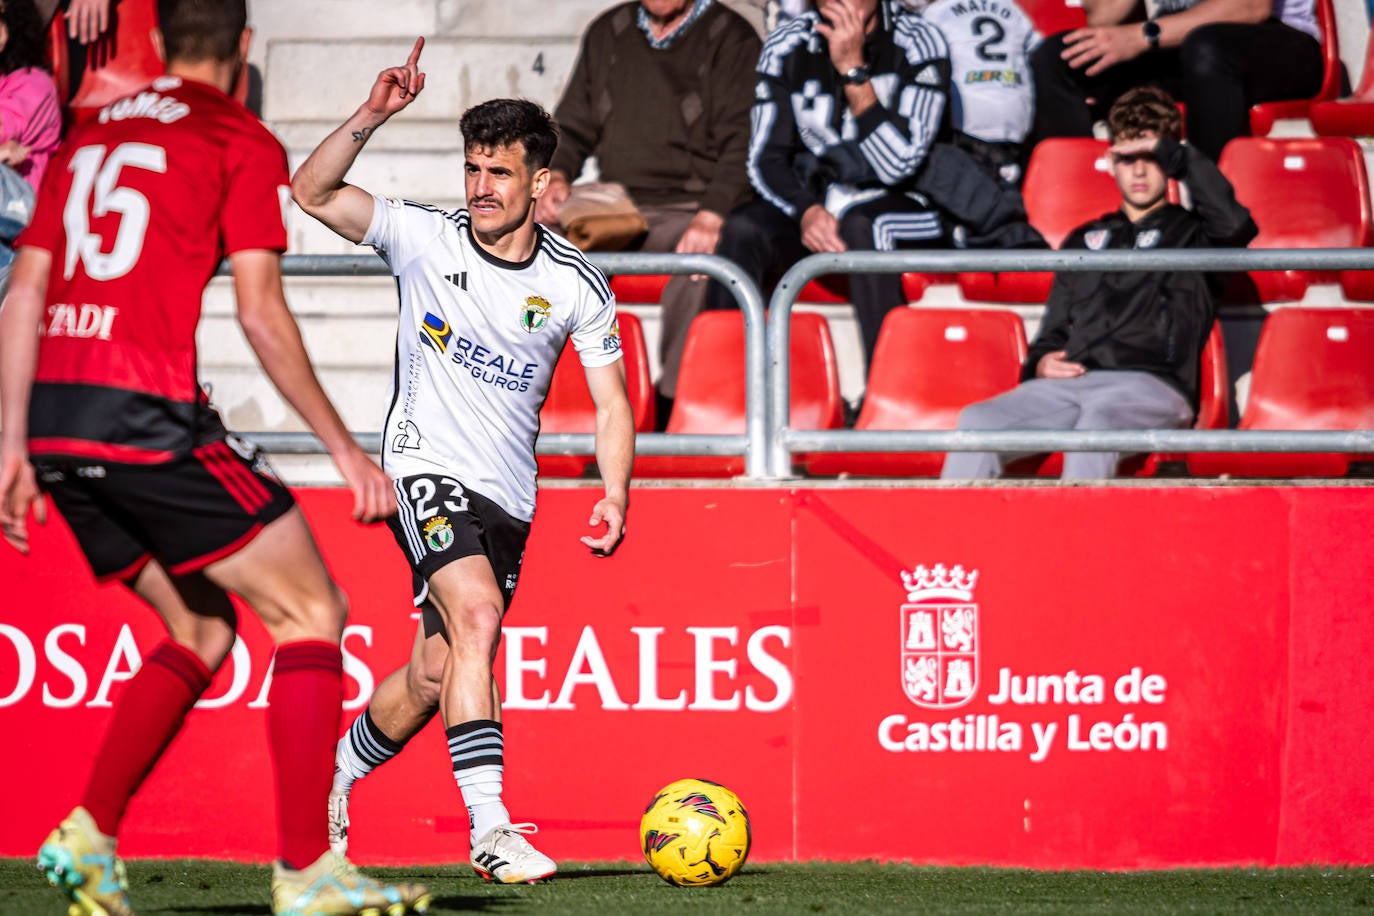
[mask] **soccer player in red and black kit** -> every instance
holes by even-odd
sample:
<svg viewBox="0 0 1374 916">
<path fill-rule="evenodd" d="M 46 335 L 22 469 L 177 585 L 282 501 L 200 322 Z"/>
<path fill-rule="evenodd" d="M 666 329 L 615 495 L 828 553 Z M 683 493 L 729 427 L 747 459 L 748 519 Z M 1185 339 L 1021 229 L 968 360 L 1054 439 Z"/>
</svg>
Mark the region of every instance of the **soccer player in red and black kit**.
<svg viewBox="0 0 1374 916">
<path fill-rule="evenodd" d="M 26 553 L 29 510 L 43 521 L 43 488 L 63 513 L 98 579 L 123 582 L 157 611 L 169 631 L 122 693 L 79 806 L 53 831 L 39 852 L 39 865 L 82 914 L 130 914 L 115 838 L 127 804 L 235 643 L 236 618 L 227 593 L 237 593 L 254 608 L 277 644 L 267 720 L 279 811 L 280 849 L 272 884 L 273 912 L 280 914 L 349 914 L 426 909 L 429 893 L 419 885 L 387 886 L 370 880 L 328 848 L 326 813 L 343 696 L 340 642 L 347 601 L 330 578 L 299 509 L 253 446 L 227 433 L 196 380 L 195 334 L 204 288 L 224 255 L 231 261 L 240 324 L 269 377 L 324 443 L 355 499 L 354 518 L 371 523 L 395 511 L 390 480 L 354 441 L 318 383 L 282 290 L 280 266 L 289 183 L 284 149 L 250 113 L 226 94 L 247 57 L 246 0 L 159 0 L 159 14 L 169 73 L 74 131 L 49 168 L 33 225 L 23 234 L 0 322 L 0 524 L 9 543 Z"/>
</svg>

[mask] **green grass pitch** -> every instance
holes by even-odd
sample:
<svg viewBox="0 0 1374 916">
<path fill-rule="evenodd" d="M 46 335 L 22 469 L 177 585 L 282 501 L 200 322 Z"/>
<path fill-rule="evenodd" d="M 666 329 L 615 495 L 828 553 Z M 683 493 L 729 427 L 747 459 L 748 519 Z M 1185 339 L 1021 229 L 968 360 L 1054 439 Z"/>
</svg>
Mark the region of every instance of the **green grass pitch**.
<svg viewBox="0 0 1374 916">
<path fill-rule="evenodd" d="M 466 864 L 405 869 L 367 869 L 373 875 L 426 882 L 436 894 L 432 914 L 487 912 L 504 916 L 527 913 L 753 913 L 757 914 L 938 913 L 1133 913 L 1155 915 L 1178 913 L 1374 912 L 1374 869 L 1195 870 L 1129 873 L 1049 872 L 980 868 L 936 868 L 868 863 L 751 864 L 721 888 L 671 888 L 640 863 L 564 864 L 556 880 L 537 886 L 485 885 Z M 269 871 L 267 867 L 195 860 L 171 861 L 136 860 L 128 863 L 131 900 L 139 914 L 268 915 Z M 48 886 L 29 860 L 0 859 L 0 915 L 23 916 L 65 913 L 59 893 Z"/>
</svg>

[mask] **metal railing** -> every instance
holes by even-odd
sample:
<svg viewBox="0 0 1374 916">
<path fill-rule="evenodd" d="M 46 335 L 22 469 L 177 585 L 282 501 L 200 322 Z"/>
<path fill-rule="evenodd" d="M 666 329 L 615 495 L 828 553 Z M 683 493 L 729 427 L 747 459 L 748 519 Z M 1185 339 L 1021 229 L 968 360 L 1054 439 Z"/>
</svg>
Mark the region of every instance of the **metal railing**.
<svg viewBox="0 0 1374 916">
<path fill-rule="evenodd" d="M 638 455 L 744 455 L 746 477 L 782 479 L 792 476 L 792 455 L 798 452 L 870 451 L 875 452 L 917 451 L 1322 452 L 1374 453 L 1374 430 L 1336 431 L 1142 430 L 1080 431 L 956 431 L 803 430 L 790 428 L 790 320 L 765 320 L 763 297 L 741 269 L 722 257 L 703 255 L 619 253 L 589 255 L 589 260 L 608 275 L 703 274 L 722 282 L 738 302 L 745 320 L 746 431 L 743 435 L 638 433 L 635 443 Z M 809 281 L 826 274 L 928 272 L 932 273 L 1139 270 L 1186 271 L 1322 270 L 1374 270 L 1374 249 L 1170 249 L 1142 251 L 966 251 L 854 252 L 808 256 L 786 272 L 769 301 L 767 314 L 775 319 L 789 318 L 798 293 Z M 282 268 L 287 276 L 390 276 L 388 267 L 373 255 L 287 255 Z M 309 433 L 257 433 L 249 435 L 270 451 L 282 454 L 320 454 L 321 444 Z M 592 434 L 541 434 L 536 450 L 541 454 L 592 454 Z M 358 434 L 358 442 L 375 452 L 380 446 L 380 433 Z"/>
<path fill-rule="evenodd" d="M 799 430 L 790 428 L 790 313 L 799 292 L 811 279 L 837 273 L 1102 271 L 1119 270 L 1199 271 L 1320 270 L 1374 269 L 1374 249 L 1159 249 L 1151 250 L 1057 251 L 965 251 L 853 252 L 808 256 L 786 272 L 770 298 L 768 329 L 769 386 L 768 477 L 791 477 L 794 452 L 877 451 L 984 451 L 1009 452 L 1088 451 L 1153 452 L 1374 452 L 1374 431 L 1113 430 L 1109 431 L 958 431 Z"/>
<path fill-rule="evenodd" d="M 628 253 L 598 253 L 587 256 L 593 265 L 610 275 L 702 274 L 719 281 L 735 299 L 744 315 L 745 329 L 746 418 L 744 434 L 687 434 L 639 433 L 636 438 L 636 453 L 648 455 L 744 455 L 746 477 L 759 478 L 766 476 L 767 439 L 766 342 L 763 298 L 755 285 L 736 264 L 720 256 Z M 288 276 L 390 276 L 390 269 L 375 255 L 289 255 L 283 258 L 283 273 Z M 285 454 L 309 454 L 323 451 L 317 440 L 308 433 L 255 433 L 250 436 L 269 451 Z M 536 447 L 539 454 L 582 455 L 594 453 L 593 434 L 540 434 Z M 357 435 L 358 442 L 375 452 L 380 446 L 380 434 Z M 221 265 L 218 274 L 227 275 L 228 265 Z"/>
</svg>

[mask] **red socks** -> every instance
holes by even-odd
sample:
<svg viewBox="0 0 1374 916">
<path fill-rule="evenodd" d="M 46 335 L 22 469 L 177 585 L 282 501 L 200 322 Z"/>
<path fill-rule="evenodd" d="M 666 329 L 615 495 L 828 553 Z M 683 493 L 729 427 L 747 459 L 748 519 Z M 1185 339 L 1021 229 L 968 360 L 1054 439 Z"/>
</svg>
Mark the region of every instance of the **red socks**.
<svg viewBox="0 0 1374 916">
<path fill-rule="evenodd" d="M 157 645 L 123 691 L 103 742 L 81 804 L 90 812 L 98 828 L 107 835 L 115 836 L 128 802 L 180 728 L 187 713 L 209 685 L 212 673 L 194 653 L 169 639 Z"/>
<path fill-rule="evenodd" d="M 339 644 L 320 641 L 299 641 L 277 647 L 269 696 L 268 731 L 275 766 L 280 838 L 280 859 L 288 868 L 305 869 L 328 849 L 328 796 L 331 789 L 336 745 L 339 737 L 343 697 L 342 660 Z"/>
</svg>

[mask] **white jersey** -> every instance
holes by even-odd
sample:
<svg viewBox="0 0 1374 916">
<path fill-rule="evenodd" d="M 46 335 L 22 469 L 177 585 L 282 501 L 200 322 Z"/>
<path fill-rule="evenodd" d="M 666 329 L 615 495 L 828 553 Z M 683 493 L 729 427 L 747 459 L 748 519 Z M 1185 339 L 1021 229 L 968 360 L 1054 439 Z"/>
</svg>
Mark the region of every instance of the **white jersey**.
<svg viewBox="0 0 1374 916">
<path fill-rule="evenodd" d="M 571 244 L 540 227 L 532 257 L 519 263 L 497 259 L 474 242 L 467 210 L 446 211 L 406 201 L 376 197 L 372 222 L 362 243 L 375 247 L 396 276 L 400 303 L 395 381 L 382 441 L 383 466 L 392 478 L 439 472 L 451 474 L 516 517 L 529 522 L 534 514 L 537 468 L 534 451 L 541 409 L 557 360 L 569 335 L 584 367 L 607 366 L 622 357 L 614 300 L 606 278 Z"/>
<path fill-rule="evenodd" d="M 1028 55 L 1042 40 L 1031 19 L 1013 0 L 937 0 L 926 7 L 921 16 L 940 30 L 949 45 L 952 95 L 949 108 L 954 128 L 985 142 L 1021 143 L 1030 129 L 1034 112 L 1034 91 Z"/>
</svg>

